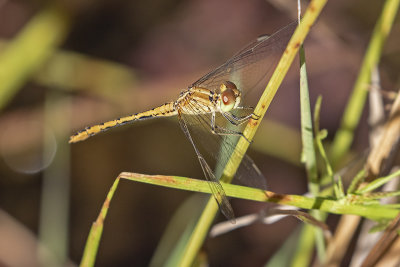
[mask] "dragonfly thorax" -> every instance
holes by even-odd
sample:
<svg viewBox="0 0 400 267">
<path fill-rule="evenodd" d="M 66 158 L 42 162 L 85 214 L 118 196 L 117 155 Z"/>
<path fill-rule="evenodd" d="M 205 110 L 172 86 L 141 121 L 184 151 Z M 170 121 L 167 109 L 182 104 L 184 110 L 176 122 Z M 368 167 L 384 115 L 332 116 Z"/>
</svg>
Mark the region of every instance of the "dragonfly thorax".
<svg viewBox="0 0 400 267">
<path fill-rule="evenodd" d="M 240 103 L 241 99 L 241 92 L 239 91 L 234 83 L 229 81 L 226 81 L 220 85 L 220 107 L 221 111 L 226 112 L 228 112 L 238 107 Z"/>
<path fill-rule="evenodd" d="M 177 101 L 174 102 L 174 109 L 175 109 L 184 114 L 194 115 L 218 112 L 228 112 L 238 107 L 240 103 L 241 99 L 241 92 L 237 88 L 235 84 L 229 81 L 224 81 L 220 86 L 219 90 L 214 91 L 207 88 L 199 87 L 189 87 L 188 90 L 181 92 L 180 96 Z"/>
</svg>

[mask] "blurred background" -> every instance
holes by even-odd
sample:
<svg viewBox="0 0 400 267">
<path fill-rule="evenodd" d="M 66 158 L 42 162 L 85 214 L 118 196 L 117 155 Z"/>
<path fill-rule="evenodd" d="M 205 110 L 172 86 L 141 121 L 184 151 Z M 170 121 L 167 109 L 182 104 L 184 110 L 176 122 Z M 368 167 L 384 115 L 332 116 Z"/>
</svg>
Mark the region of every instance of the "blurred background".
<svg viewBox="0 0 400 267">
<path fill-rule="evenodd" d="M 186 139 L 175 119 L 156 119 L 118 128 L 73 145 L 68 144 L 69 135 L 89 125 L 146 110 L 168 101 L 175 100 L 181 91 L 213 68 L 219 65 L 260 34 L 273 33 L 296 19 L 296 1 L 229 0 L 215 1 L 210 0 L 84 1 L 48 1 L 0 0 L 0 237 L 0 264 L 6 266 L 61 266 L 78 264 L 92 223 L 95 219 L 110 187 L 120 172 L 127 171 L 148 174 L 174 175 L 201 178 L 203 174 L 190 144 Z M 305 43 L 312 105 L 318 95 L 323 95 L 321 127 L 329 130 L 328 141 L 333 137 L 354 82 L 374 24 L 384 1 L 362 0 L 349 1 L 337 0 L 329 2 Z M 97 259 L 97 266 L 148 266 L 172 215 L 193 193 L 125 181 L 121 181 L 111 205 Z M 267 178 L 269 190 L 279 193 L 304 194 L 307 190 L 306 177 L 300 161 L 298 60 L 295 60 L 248 152 Z M 256 224 L 206 241 L 203 250 L 212 266 L 259 266 L 267 261 L 300 223 L 290 217 L 272 225 Z M 392 90 L 399 87 L 400 51 L 399 46 L 400 26 L 396 23 L 385 47 L 380 68 L 382 89 Z M 257 211 L 267 205 L 241 200 L 231 200 L 237 217 Z M 358 129 L 353 149 L 357 153 L 368 147 L 367 123 L 365 118 Z M 335 215 L 327 220 L 333 230 L 335 224 Z M 190 219 L 190 215 L 179 218 L 183 221 Z M 219 214 L 217 220 L 225 219 Z"/>
</svg>

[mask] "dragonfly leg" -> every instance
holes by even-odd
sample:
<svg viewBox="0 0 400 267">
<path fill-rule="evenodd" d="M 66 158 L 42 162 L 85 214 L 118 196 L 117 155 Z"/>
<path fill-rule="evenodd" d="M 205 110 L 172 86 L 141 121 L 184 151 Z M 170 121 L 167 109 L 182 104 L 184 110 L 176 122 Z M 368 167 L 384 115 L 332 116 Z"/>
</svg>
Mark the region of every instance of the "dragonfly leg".
<svg viewBox="0 0 400 267">
<path fill-rule="evenodd" d="M 238 131 L 236 131 L 224 128 L 217 125 L 216 126 L 215 119 L 215 114 L 213 111 L 211 118 L 211 130 L 213 134 L 220 135 L 225 135 L 240 136 L 244 138 L 247 142 L 251 143 L 251 142 L 242 132 Z M 231 120 L 224 116 L 229 121 L 233 124 L 238 126 L 237 122 L 231 122 Z M 227 113 L 231 115 L 233 114 Z M 223 112 L 222 114 L 224 114 Z"/>
<path fill-rule="evenodd" d="M 232 114 L 229 112 L 222 112 L 222 115 L 231 123 L 236 126 L 243 124 L 245 122 L 247 122 L 251 117 L 252 119 L 253 114 L 245 115 L 247 116 L 238 117 L 233 114 Z"/>
<path fill-rule="evenodd" d="M 246 121 L 251 118 L 254 120 L 257 120 L 261 117 L 253 112 L 254 111 L 254 107 L 244 106 L 240 106 L 235 109 L 245 110 L 249 110 L 252 112 L 248 115 L 242 116 L 240 117 L 236 116 L 233 114 L 229 113 L 229 115 L 227 113 L 227 116 L 230 116 L 235 120 L 241 122 L 238 124 L 240 124 Z M 229 119 L 223 114 L 225 118 Z"/>
<path fill-rule="evenodd" d="M 262 117 L 254 113 L 251 114 L 253 120 L 257 120 L 261 118 Z"/>
<path fill-rule="evenodd" d="M 239 106 L 235 108 L 237 109 L 250 110 L 254 110 L 254 107 L 246 106 Z"/>
</svg>

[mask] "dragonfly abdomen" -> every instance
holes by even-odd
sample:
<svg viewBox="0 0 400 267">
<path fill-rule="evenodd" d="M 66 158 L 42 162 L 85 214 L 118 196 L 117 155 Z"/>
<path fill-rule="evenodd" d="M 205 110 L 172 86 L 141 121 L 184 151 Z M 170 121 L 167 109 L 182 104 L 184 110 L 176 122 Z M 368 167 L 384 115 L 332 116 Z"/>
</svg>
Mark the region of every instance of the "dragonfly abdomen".
<svg viewBox="0 0 400 267">
<path fill-rule="evenodd" d="M 70 137 L 69 143 L 73 143 L 85 140 L 86 139 L 101 132 L 103 132 L 111 128 L 124 125 L 130 123 L 132 123 L 136 121 L 148 119 L 156 117 L 167 117 L 177 115 L 177 112 L 175 108 L 174 102 L 170 102 L 165 104 L 147 111 L 123 117 L 113 120 L 96 125 L 87 127 L 83 130 L 78 132 Z"/>
</svg>

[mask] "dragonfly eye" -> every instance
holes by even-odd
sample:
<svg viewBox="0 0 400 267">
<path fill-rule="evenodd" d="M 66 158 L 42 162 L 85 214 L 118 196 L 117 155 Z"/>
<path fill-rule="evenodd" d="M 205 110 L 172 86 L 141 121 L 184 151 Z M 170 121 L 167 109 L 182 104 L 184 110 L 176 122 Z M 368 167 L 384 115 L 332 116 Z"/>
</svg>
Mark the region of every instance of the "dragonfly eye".
<svg viewBox="0 0 400 267">
<path fill-rule="evenodd" d="M 238 89 L 237 88 L 235 84 L 236 83 L 234 83 L 230 81 L 225 81 L 225 82 L 221 84 L 221 92 L 226 91 L 224 90 L 230 89 L 234 91 Z"/>
<path fill-rule="evenodd" d="M 231 110 L 237 106 L 239 104 L 240 100 L 240 91 L 239 91 L 234 83 L 229 81 L 225 81 L 225 82 L 221 84 L 220 88 L 221 92 L 221 102 L 220 106 L 222 111 L 227 112 Z"/>
<path fill-rule="evenodd" d="M 221 94 L 221 107 L 222 111 L 226 112 L 232 110 L 234 107 L 236 103 L 236 96 L 234 90 L 226 88 Z"/>
</svg>

